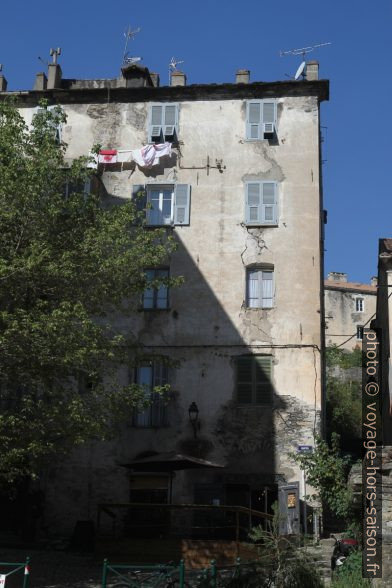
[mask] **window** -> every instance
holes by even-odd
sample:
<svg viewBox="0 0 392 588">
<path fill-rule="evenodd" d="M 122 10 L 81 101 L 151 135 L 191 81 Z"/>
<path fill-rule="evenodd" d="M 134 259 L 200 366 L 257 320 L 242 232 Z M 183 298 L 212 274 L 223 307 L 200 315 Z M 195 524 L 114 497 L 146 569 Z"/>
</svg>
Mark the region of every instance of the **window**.
<svg viewBox="0 0 392 588">
<path fill-rule="evenodd" d="M 165 400 L 161 394 L 153 392 L 153 388 L 159 386 L 163 386 L 168 383 L 168 367 L 162 364 L 153 362 L 146 362 L 137 367 L 136 372 L 136 382 L 144 388 L 145 400 L 151 404 L 144 410 L 139 412 L 134 415 L 133 424 L 136 427 L 158 427 L 167 425 L 167 408 Z"/>
<path fill-rule="evenodd" d="M 70 179 L 66 179 L 64 186 L 64 195 L 66 199 L 74 193 L 79 194 L 83 194 L 85 198 L 90 194 L 91 190 L 91 179 L 77 181 L 73 181 Z"/>
<path fill-rule="evenodd" d="M 357 325 L 357 334 L 356 336 L 357 340 L 363 340 L 363 336 L 364 328 L 365 327 Z"/>
<path fill-rule="evenodd" d="M 150 106 L 149 119 L 148 142 L 160 143 L 166 140 L 172 142 L 174 142 L 178 136 L 178 104 L 151 104 Z"/>
<path fill-rule="evenodd" d="M 245 187 L 245 221 L 247 225 L 276 225 L 278 216 L 277 205 L 277 184 L 274 182 L 266 182 L 256 181 L 254 182 L 246 182 Z"/>
<path fill-rule="evenodd" d="M 164 285 L 155 286 L 146 289 L 143 294 L 143 309 L 167 309 L 169 306 L 168 291 L 168 287 Z M 149 283 L 150 283 L 156 280 L 169 277 L 169 269 L 150 269 L 145 271 L 146 277 Z"/>
<path fill-rule="evenodd" d="M 53 122 L 50 123 L 53 128 L 55 141 L 59 144 L 62 142 L 62 123 L 56 124 Z M 49 111 L 53 111 L 54 109 L 58 108 L 58 105 L 51 105 L 46 108 L 46 109 L 38 105 L 35 109 L 35 114 L 37 114 L 45 110 Z"/>
<path fill-rule="evenodd" d="M 254 355 L 252 356 L 240 356 L 236 358 L 236 395 L 238 404 L 243 405 L 271 405 L 273 401 L 272 368 L 272 356 L 264 355 Z"/>
<path fill-rule="evenodd" d="M 273 269 L 253 268 L 247 270 L 246 278 L 247 282 L 246 287 L 246 305 L 250 308 L 269 308 L 273 307 L 274 301 L 274 273 Z"/>
<path fill-rule="evenodd" d="M 355 300 L 355 304 L 356 312 L 363 312 L 364 310 L 364 299 L 360 297 L 357 297 Z"/>
<path fill-rule="evenodd" d="M 273 138 L 276 130 L 276 100 L 251 100 L 247 102 L 246 135 L 246 140 L 257 140 Z"/>
<path fill-rule="evenodd" d="M 190 211 L 190 186 L 186 184 L 172 184 L 163 186 L 151 185 L 147 185 L 147 202 L 149 205 L 147 209 L 147 225 L 159 226 L 170 225 L 189 225 Z"/>
</svg>

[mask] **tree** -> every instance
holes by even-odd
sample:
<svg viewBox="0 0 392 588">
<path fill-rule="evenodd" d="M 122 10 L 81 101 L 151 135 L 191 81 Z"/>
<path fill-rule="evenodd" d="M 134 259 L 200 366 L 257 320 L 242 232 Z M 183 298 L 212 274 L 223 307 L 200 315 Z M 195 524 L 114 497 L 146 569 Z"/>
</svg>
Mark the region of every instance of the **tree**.
<svg viewBox="0 0 392 588">
<path fill-rule="evenodd" d="M 118 365 L 130 361 L 138 352 L 136 333 L 115 332 L 111 318 L 116 315 L 133 313 L 147 284 L 144 268 L 157 266 L 166 260 L 175 247 L 175 242 L 165 229 L 144 229 L 141 213 L 134 202 L 124 201 L 123 205 L 107 207 L 98 193 L 84 193 L 84 183 L 92 178 L 92 171 L 87 169 L 88 157 L 80 157 L 66 170 L 65 156 L 66 146 L 57 140 L 56 127 L 66 120 L 61 108 L 47 109 L 45 102 L 34 117 L 31 128 L 27 127 L 14 102 L 7 100 L 0 102 L 0 444 L 0 481 L 11 483 L 20 478 L 37 476 L 45 460 L 55 452 L 66 451 L 90 438 L 103 438 L 121 417 L 142 402 L 143 391 L 135 385 L 121 385 L 117 378 Z M 163 280 L 166 285 L 175 285 L 180 280 Z"/>
</svg>

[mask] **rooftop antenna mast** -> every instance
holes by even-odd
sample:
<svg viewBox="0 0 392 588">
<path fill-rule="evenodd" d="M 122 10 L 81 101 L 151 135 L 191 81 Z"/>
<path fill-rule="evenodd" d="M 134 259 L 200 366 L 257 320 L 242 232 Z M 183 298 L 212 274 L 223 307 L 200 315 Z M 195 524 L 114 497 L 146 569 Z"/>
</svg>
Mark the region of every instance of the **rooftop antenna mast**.
<svg viewBox="0 0 392 588">
<path fill-rule="evenodd" d="M 125 44 L 123 56 L 123 65 L 130 65 L 139 61 L 141 61 L 142 57 L 130 57 L 129 58 L 127 49 L 129 40 L 133 40 L 137 33 L 141 31 L 140 27 L 136 27 L 138 28 L 132 30 L 129 24 L 128 27 L 124 32 L 125 42 Z"/>
<path fill-rule="evenodd" d="M 302 61 L 298 68 L 294 77 L 295 80 L 298 80 L 300 76 L 304 79 L 306 74 L 306 68 L 305 55 L 319 48 L 331 45 L 331 41 L 310 46 L 296 49 L 286 50 L 287 51 L 280 50 L 279 53 L 280 57 L 290 55 L 297 56 L 302 55 Z"/>
<path fill-rule="evenodd" d="M 61 48 L 59 47 L 56 49 L 51 48 L 50 51 L 50 55 L 52 58 L 52 64 L 57 64 L 57 59 L 60 54 L 61 56 Z"/>
<path fill-rule="evenodd" d="M 179 60 L 174 57 L 172 57 L 170 62 L 169 65 L 169 85 L 171 85 L 171 77 L 173 72 L 176 71 L 178 63 L 179 64 L 184 63 L 184 61 L 183 60 Z"/>
</svg>

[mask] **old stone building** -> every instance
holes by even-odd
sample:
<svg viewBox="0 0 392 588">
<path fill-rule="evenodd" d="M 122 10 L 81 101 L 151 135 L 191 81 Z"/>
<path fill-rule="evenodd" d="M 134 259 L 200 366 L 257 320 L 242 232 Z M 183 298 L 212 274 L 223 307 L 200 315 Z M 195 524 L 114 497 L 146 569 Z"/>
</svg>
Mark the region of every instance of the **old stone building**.
<svg viewBox="0 0 392 588">
<path fill-rule="evenodd" d="M 320 144 L 320 103 L 328 99 L 329 81 L 318 79 L 318 62 L 308 62 L 305 79 L 297 81 L 250 82 L 248 70 L 238 71 L 236 83 L 186 85 L 186 75 L 174 71 L 170 86 L 159 86 L 159 77 L 140 65 L 125 66 L 119 78 L 96 80 L 63 79 L 59 64 L 50 64 L 48 77 L 39 73 L 33 91 L 18 92 L 19 108 L 28 124 L 42 96 L 63 108 L 68 120 L 59 132 L 67 147 L 67 160 L 89 153 L 92 145 L 99 143 L 108 153 L 107 163 L 98 163 L 97 174 L 109 202 L 116 204 L 142 193 L 151 206 L 147 211 L 147 225 L 165 225 L 180 245 L 165 267 L 145 269 L 152 275 L 184 276 L 184 285 L 169 292 L 164 288 L 146 291 L 139 312 L 129 319 L 119 319 L 118 326 L 126 333 L 137 333 L 150 359 L 139 366 L 124 366 L 122 379 L 134 379 L 149 386 L 170 382 L 172 398 L 167 406 L 156 399 L 144 413 L 126 416 L 126 423 L 113 443 L 89 444 L 61 463 L 54 464 L 42 483 L 46 498 L 46 524 L 62 532 L 70 532 L 78 520 L 94 519 L 98 503 L 167 502 L 169 482 L 167 475 L 130 475 L 123 464 L 155 452 L 177 451 L 226 465 L 224 469 L 176 472 L 173 488 L 173 502 L 246 505 L 260 510 L 269 509 L 281 484 L 299 483 L 299 494 L 303 495 L 302 474 L 289 455 L 300 445 L 314 445 L 314 432 L 320 427 L 323 373 L 323 216 Z M 136 163 L 129 152 L 148 144 L 160 144 L 172 142 L 172 152 L 150 168 Z M 189 419 L 189 406 L 197 404 L 198 422 L 193 428 Z M 177 367 L 165 368 L 157 359 L 163 355 L 177 362 Z"/>
<path fill-rule="evenodd" d="M 375 317 L 377 292 L 377 277 L 372 277 L 370 284 L 366 284 L 347 281 L 347 273 L 331 272 L 324 283 L 325 297 L 326 345 L 338 345 L 344 349 L 351 350 L 362 344 L 363 334 L 363 327 L 369 326 L 371 319 Z"/>
</svg>

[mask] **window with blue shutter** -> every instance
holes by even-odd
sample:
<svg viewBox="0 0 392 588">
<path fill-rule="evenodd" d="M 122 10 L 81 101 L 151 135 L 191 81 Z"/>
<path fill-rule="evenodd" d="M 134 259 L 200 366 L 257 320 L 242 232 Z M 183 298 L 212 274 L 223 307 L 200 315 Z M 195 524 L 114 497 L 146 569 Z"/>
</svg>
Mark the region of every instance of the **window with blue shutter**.
<svg viewBox="0 0 392 588">
<path fill-rule="evenodd" d="M 55 141 L 59 144 L 61 144 L 62 140 L 62 128 L 63 126 L 61 122 L 57 124 L 53 122 L 51 122 L 51 126 L 53 129 Z M 34 111 L 34 114 L 39 114 L 37 113 L 44 111 L 42 110 L 52 111 L 57 108 L 58 108 L 58 105 L 50 105 L 52 106 L 47 106 L 47 108 L 46 109 L 41 106 L 37 106 Z"/>
<path fill-rule="evenodd" d="M 178 104 L 169 104 L 162 103 L 158 104 L 150 104 L 148 138 L 148 142 L 157 143 L 161 143 L 165 141 L 174 142 L 178 136 Z"/>
<path fill-rule="evenodd" d="M 278 222 L 277 195 L 277 184 L 274 182 L 265 182 L 255 181 L 253 182 L 246 182 L 245 187 L 245 223 L 248 225 L 276 225 Z"/>
<path fill-rule="evenodd" d="M 147 226 L 189 225 L 190 221 L 190 185 L 186 184 L 176 184 L 160 185 L 150 184 L 146 186 L 147 198 Z"/>
<path fill-rule="evenodd" d="M 167 309 L 169 306 L 169 290 L 166 284 L 154 284 L 154 281 L 159 281 L 167 279 L 169 276 L 169 269 L 165 268 L 161 268 L 157 269 L 149 269 L 145 270 L 148 287 L 144 290 L 143 297 L 143 309 Z"/>
<path fill-rule="evenodd" d="M 276 100 L 266 99 L 263 100 L 251 100 L 247 101 L 246 121 L 246 139 L 250 140 L 272 139 L 276 132 Z"/>
<path fill-rule="evenodd" d="M 239 356 L 235 358 L 236 368 L 236 400 L 239 405 L 272 405 L 273 401 L 273 395 L 272 370 L 273 366 L 272 361 L 272 356 L 268 355 L 250 355 L 246 356 Z"/>
<path fill-rule="evenodd" d="M 273 269 L 253 268 L 248 268 L 246 274 L 246 306 L 249 308 L 272 308 L 274 305 L 274 273 Z"/>
</svg>

